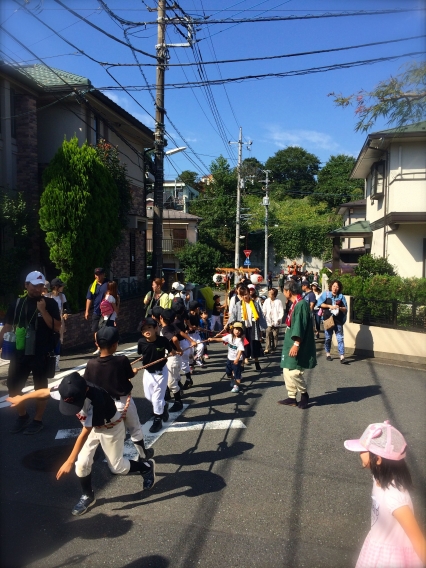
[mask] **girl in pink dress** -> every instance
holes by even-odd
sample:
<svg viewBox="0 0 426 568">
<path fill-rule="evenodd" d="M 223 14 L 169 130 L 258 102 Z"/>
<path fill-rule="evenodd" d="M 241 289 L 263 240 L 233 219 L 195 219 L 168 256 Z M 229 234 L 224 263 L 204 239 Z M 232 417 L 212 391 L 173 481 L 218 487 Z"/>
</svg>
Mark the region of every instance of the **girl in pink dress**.
<svg viewBox="0 0 426 568">
<path fill-rule="evenodd" d="M 411 476 L 405 461 L 407 443 L 401 433 L 386 421 L 369 425 L 360 438 L 356 440 L 346 440 L 344 444 L 346 449 L 360 453 L 362 467 L 370 469 L 373 475 L 372 509 L 371 514 L 371 527 L 362 548 L 355 568 L 422 568 L 426 563 L 426 541 L 415 518 L 409 491 L 412 487 Z"/>
</svg>

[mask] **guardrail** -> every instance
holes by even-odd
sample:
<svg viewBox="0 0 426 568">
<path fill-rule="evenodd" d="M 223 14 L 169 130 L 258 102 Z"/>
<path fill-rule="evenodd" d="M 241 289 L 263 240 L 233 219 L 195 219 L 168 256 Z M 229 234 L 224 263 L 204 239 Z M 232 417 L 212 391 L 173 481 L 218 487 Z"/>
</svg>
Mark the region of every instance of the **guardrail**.
<svg viewBox="0 0 426 568">
<path fill-rule="evenodd" d="M 181 250 L 186 244 L 186 239 L 162 239 L 162 248 L 163 252 L 173 252 Z M 147 252 L 153 252 L 152 243 L 152 239 L 147 239 L 146 242 Z"/>
<path fill-rule="evenodd" d="M 372 326 L 376 326 L 426 333 L 426 306 L 412 303 L 404 303 L 395 301 L 359 298 L 352 298 L 351 307 L 351 322 Z"/>
</svg>

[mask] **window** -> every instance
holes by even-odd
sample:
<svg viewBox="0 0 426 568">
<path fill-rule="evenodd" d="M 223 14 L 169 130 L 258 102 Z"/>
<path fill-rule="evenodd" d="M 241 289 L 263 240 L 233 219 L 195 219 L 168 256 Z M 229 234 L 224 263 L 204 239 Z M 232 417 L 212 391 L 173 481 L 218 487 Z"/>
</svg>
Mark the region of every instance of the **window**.
<svg viewBox="0 0 426 568">
<path fill-rule="evenodd" d="M 383 196 L 384 190 L 385 163 L 385 161 L 380 161 L 372 165 L 371 171 L 371 177 L 372 175 L 371 184 L 371 199 L 378 199 Z"/>
<path fill-rule="evenodd" d="M 130 231 L 129 236 L 129 243 L 130 261 L 129 276 L 136 276 L 136 262 L 135 258 L 136 248 L 135 233 Z"/>
</svg>

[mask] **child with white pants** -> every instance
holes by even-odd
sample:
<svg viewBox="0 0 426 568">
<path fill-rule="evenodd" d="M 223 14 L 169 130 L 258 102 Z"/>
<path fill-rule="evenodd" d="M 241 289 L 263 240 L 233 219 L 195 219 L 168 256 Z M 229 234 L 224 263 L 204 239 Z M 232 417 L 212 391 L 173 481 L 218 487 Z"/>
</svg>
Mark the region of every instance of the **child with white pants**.
<svg viewBox="0 0 426 568">
<path fill-rule="evenodd" d="M 161 331 L 161 335 L 167 338 L 173 345 L 177 353 L 175 356 L 169 356 L 167 360 L 168 378 L 168 387 L 173 395 L 175 400 L 174 405 L 170 408 L 170 412 L 176 412 L 183 409 L 183 405 L 181 399 L 181 385 L 180 380 L 181 358 L 182 353 L 179 340 L 184 338 L 180 335 L 180 330 L 173 324 L 175 317 L 173 312 L 170 308 L 163 311 L 160 317 L 160 322 L 162 326 Z"/>
<path fill-rule="evenodd" d="M 158 432 L 162 427 L 163 420 L 167 422 L 169 418 L 168 406 L 164 399 L 168 380 L 168 371 L 166 363 L 167 353 L 171 355 L 177 355 L 173 345 L 166 337 L 157 335 L 157 322 L 152 318 L 147 318 L 142 321 L 141 332 L 143 336 L 138 342 L 138 354 L 142 355 L 143 366 L 150 365 L 144 370 L 143 383 L 145 397 L 153 404 L 154 418 L 153 424 L 149 430 L 152 433 Z"/>
</svg>

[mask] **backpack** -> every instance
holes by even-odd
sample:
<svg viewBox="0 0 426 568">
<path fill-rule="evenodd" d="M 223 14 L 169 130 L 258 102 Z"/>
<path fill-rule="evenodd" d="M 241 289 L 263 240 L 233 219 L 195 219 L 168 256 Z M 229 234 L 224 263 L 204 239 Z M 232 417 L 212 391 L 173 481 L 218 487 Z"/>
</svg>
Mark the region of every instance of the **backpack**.
<svg viewBox="0 0 426 568">
<path fill-rule="evenodd" d="M 100 307 L 101 315 L 105 317 L 106 316 L 111 316 L 114 311 L 113 305 L 108 300 L 104 299 L 101 302 Z"/>
</svg>

